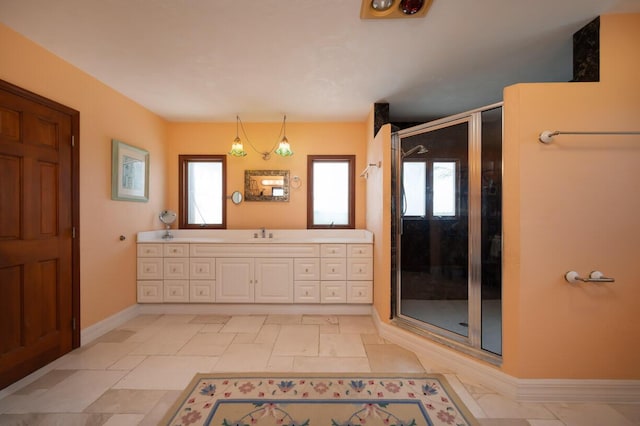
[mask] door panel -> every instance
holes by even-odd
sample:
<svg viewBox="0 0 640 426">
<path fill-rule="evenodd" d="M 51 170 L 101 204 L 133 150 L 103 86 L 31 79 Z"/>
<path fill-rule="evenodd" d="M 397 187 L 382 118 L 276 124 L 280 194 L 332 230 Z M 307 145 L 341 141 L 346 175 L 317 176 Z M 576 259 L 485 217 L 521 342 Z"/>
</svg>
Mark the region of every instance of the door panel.
<svg viewBox="0 0 640 426">
<path fill-rule="evenodd" d="M 77 131 L 77 112 L 0 81 L 0 213 L 0 314 L 0 388 L 3 388 L 79 345 L 79 330 L 72 330 L 72 320 L 79 310 L 77 297 L 78 285 L 77 243 L 72 239 L 72 227 L 77 224 L 77 197 L 72 192 L 77 186 L 77 154 L 71 144 L 72 137 Z"/>
</svg>

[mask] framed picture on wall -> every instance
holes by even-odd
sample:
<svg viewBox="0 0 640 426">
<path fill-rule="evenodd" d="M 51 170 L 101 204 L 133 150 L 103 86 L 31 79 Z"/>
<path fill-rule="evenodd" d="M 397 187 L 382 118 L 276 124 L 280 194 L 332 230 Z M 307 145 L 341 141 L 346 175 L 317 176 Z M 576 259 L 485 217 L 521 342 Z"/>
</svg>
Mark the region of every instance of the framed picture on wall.
<svg viewBox="0 0 640 426">
<path fill-rule="evenodd" d="M 149 151 L 130 145 L 112 138 L 112 200 L 128 201 L 147 202 L 149 198 L 148 191 L 149 184 L 148 180 L 149 174 Z"/>
</svg>

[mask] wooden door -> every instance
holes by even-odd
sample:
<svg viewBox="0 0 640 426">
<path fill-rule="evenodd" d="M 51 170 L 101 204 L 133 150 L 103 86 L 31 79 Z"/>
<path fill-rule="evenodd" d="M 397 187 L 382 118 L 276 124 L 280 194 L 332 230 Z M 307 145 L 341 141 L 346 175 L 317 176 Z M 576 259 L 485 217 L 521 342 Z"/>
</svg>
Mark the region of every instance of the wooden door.
<svg viewBox="0 0 640 426">
<path fill-rule="evenodd" d="M 78 209 L 78 112 L 38 96 L 0 80 L 0 389 L 5 387 L 68 352 L 79 345 L 79 325 L 77 320 L 79 309 L 79 275 L 77 233 Z M 75 140 L 75 148 L 71 146 L 73 136 Z"/>
</svg>

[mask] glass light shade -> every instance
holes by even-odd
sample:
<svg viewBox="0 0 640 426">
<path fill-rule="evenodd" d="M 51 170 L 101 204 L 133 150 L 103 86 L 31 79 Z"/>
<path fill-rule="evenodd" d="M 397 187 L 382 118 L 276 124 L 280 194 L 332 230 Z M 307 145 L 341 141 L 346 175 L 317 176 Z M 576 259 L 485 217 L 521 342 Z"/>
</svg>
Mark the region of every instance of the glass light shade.
<svg viewBox="0 0 640 426">
<path fill-rule="evenodd" d="M 247 155 L 247 154 L 239 137 L 236 137 L 232 145 L 231 150 L 228 154 L 232 156 L 241 157 L 243 157 Z"/>
<path fill-rule="evenodd" d="M 407 15 L 412 15 L 418 12 L 422 8 L 424 4 L 424 0 L 401 0 L 400 7 L 403 13 Z"/>
<path fill-rule="evenodd" d="M 372 0 L 371 3 L 371 7 L 376 10 L 379 11 L 385 11 L 392 7 L 393 3 L 394 5 L 394 0 Z"/>
<path fill-rule="evenodd" d="M 293 154 L 289 143 L 286 137 L 283 137 L 282 141 L 280 142 L 278 147 L 274 152 L 278 155 L 285 157 L 292 156 Z"/>
</svg>

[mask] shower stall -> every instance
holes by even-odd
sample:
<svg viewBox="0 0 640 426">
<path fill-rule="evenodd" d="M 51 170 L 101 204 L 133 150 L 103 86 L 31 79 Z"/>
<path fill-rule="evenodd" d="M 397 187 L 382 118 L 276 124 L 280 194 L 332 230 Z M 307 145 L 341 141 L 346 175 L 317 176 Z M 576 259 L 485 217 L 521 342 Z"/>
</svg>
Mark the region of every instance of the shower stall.
<svg viewBox="0 0 640 426">
<path fill-rule="evenodd" d="M 502 104 L 494 105 L 398 131 L 392 134 L 393 163 L 392 168 L 393 200 L 392 205 L 392 314 L 395 323 L 447 345 L 495 363 L 500 363 L 502 348 L 501 330 L 502 250 Z"/>
</svg>

